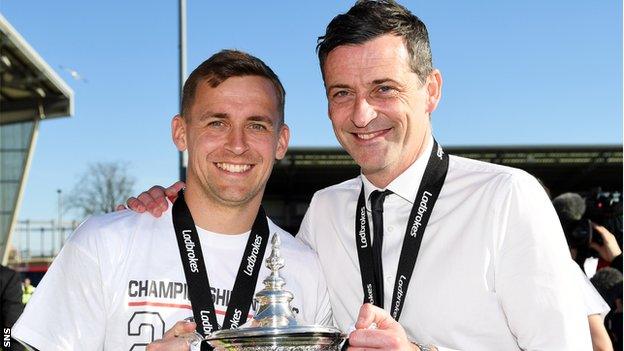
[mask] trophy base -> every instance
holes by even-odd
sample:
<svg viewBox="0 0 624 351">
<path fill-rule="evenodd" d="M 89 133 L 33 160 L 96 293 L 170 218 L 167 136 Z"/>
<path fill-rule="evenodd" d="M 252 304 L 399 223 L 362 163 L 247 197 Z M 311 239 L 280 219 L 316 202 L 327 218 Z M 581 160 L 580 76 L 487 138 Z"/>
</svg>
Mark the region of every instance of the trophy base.
<svg viewBox="0 0 624 351">
<path fill-rule="evenodd" d="M 299 327 L 291 328 L 257 328 L 246 330 L 247 335 L 242 334 L 227 336 L 222 335 L 218 338 L 207 338 L 207 342 L 216 350 L 221 351 L 244 351 L 323 351 L 339 351 L 345 339 L 343 335 L 334 328 L 320 327 Z"/>
</svg>

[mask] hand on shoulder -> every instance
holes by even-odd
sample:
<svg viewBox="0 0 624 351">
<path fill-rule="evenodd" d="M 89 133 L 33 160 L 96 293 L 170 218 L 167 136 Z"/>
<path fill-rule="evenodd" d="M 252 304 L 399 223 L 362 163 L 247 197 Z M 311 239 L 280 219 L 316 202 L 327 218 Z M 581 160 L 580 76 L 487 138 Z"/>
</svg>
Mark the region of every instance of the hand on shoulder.
<svg viewBox="0 0 624 351">
<path fill-rule="evenodd" d="M 181 181 L 178 181 L 166 188 L 156 185 L 148 190 L 143 192 L 138 197 L 131 197 L 127 200 L 125 205 L 118 205 L 116 208 L 117 211 L 127 209 L 140 213 L 146 212 L 146 211 L 155 217 L 159 217 L 167 210 L 168 206 L 167 199 L 172 202 L 176 200 L 179 191 L 185 187 L 185 183 Z"/>
</svg>

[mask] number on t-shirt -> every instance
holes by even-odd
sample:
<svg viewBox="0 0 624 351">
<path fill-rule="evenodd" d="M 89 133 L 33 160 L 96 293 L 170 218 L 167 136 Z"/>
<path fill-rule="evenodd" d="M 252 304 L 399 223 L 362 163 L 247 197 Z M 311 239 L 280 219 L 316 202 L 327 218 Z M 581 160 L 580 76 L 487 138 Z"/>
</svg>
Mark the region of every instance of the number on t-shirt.
<svg viewBox="0 0 624 351">
<path fill-rule="evenodd" d="M 132 316 L 128 322 L 128 336 L 138 336 L 136 337 L 142 341 L 133 344 L 129 350 L 132 351 L 144 348 L 151 342 L 155 340 L 163 337 L 165 330 L 165 323 L 164 321 L 158 312 L 142 311 L 137 311 Z"/>
</svg>

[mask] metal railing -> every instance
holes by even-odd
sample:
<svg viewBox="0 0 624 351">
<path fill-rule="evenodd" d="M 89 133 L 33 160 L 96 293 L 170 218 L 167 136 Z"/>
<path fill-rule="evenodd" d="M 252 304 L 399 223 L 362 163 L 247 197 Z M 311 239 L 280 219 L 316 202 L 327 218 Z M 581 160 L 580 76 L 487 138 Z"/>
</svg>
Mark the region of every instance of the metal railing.
<svg viewBox="0 0 624 351">
<path fill-rule="evenodd" d="M 65 221 L 59 224 L 58 220 L 30 220 L 18 220 L 14 229 L 9 256 L 9 262 L 14 264 L 28 262 L 33 260 L 48 259 L 52 259 L 59 253 L 67 238 L 75 229 L 79 225 L 79 221 Z"/>
</svg>

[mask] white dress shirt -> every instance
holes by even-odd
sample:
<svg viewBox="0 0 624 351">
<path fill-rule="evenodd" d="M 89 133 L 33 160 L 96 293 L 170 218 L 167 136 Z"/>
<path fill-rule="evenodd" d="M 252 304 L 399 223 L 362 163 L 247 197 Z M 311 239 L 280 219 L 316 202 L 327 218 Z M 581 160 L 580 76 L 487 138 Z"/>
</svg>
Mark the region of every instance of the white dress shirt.
<svg viewBox="0 0 624 351">
<path fill-rule="evenodd" d="M 436 345 L 441 350 L 592 350 L 586 308 L 561 227 L 549 199 L 535 178 L 520 170 L 458 157 L 450 156 L 448 172 L 425 233 L 399 321 L 413 340 Z M 363 175 L 319 191 L 314 195 L 297 237 L 317 251 L 327 281 L 334 318 L 338 327 L 346 331 L 354 323 L 364 298 L 355 238 L 355 217 L 357 200 L 363 181 L 371 226 L 369 194 L 376 189 Z M 384 205 L 383 269 L 385 294 L 384 304 L 389 311 L 398 262 L 409 215 L 434 142 L 429 139 L 428 147 L 414 164 L 387 186 L 393 193 L 386 198 Z"/>
</svg>

